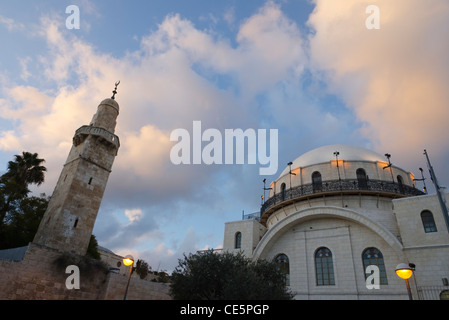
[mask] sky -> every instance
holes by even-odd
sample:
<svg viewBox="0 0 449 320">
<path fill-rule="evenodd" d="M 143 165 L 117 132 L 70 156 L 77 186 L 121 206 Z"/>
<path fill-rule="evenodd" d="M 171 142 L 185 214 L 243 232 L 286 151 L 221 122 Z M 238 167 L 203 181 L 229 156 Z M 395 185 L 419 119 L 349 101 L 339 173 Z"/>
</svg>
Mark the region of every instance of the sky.
<svg viewBox="0 0 449 320">
<path fill-rule="evenodd" d="M 449 180 L 448 158 L 449 154 L 449 59 L 449 2 L 444 0 L 343 0 L 235 0 L 99 1 L 23 0 L 0 2 L 0 173 L 4 173 L 8 161 L 23 151 L 38 153 L 48 170 L 44 184 L 33 188 L 34 193 L 51 195 L 68 154 L 76 128 L 90 123 L 100 101 L 111 96 L 116 81 L 120 80 L 116 101 L 121 105 L 115 132 L 120 138 L 121 147 L 115 160 L 93 233 L 101 245 L 120 255 L 130 254 L 149 263 L 153 270 L 173 271 L 183 255 L 206 249 L 222 247 L 225 223 L 259 210 L 264 180 L 274 181 L 289 163 L 307 151 L 324 145 L 345 144 L 368 148 L 381 154 L 390 153 L 392 163 L 419 176 L 418 167 L 427 168 L 423 149 L 428 152 L 440 184 L 447 187 Z M 177 128 L 192 133 L 195 120 L 200 122 L 202 131 L 212 129 L 224 135 L 226 129 L 277 130 L 278 171 L 271 175 L 260 175 L 261 160 L 254 164 L 247 159 L 241 164 L 174 164 L 169 154 L 177 142 L 169 139 Z M 79 28 L 75 28 L 75 11 L 65 11 L 70 5 L 79 8 Z M 427 185 L 431 184 L 429 173 L 425 170 Z M 367 10 L 373 4 L 378 11 Z"/>
</svg>

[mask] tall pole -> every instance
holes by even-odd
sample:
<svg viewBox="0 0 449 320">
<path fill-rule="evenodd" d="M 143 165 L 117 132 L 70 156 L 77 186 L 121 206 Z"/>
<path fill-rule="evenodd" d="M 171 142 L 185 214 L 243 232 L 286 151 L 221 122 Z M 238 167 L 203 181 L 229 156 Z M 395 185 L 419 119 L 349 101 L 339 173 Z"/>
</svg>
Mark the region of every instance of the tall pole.
<svg viewBox="0 0 449 320">
<path fill-rule="evenodd" d="M 419 179 L 413 179 L 413 181 L 423 181 L 423 186 L 424 184 L 423 190 L 427 195 L 428 193 L 425 181 L 426 179 L 424 177 L 423 173 L 423 169 L 421 168 L 419 168 L 420 173 L 421 171 L 421 177 L 423 178 Z"/>
<path fill-rule="evenodd" d="M 125 291 L 124 297 L 123 300 L 126 300 L 127 295 L 130 282 L 131 275 L 133 267 L 133 265 L 131 265 L 130 268 L 129 277 L 128 275 L 127 285 Z"/>
<path fill-rule="evenodd" d="M 293 163 L 291 162 L 288 163 L 290 170 L 289 168 L 290 184 L 290 198 L 292 198 L 292 194 L 291 187 L 292 181 L 291 183 L 292 179 L 292 175 L 297 175 L 291 171 L 291 167 Z"/>
<path fill-rule="evenodd" d="M 413 299 L 410 286 L 409 281 L 408 279 L 405 279 L 406 283 L 407 290 L 409 298 L 409 300 L 413 300 Z"/>
<path fill-rule="evenodd" d="M 390 161 L 391 154 L 388 154 L 388 153 L 384 155 L 387 157 L 388 161 L 389 164 L 387 166 L 383 167 L 383 169 L 390 168 L 391 178 L 392 176 L 392 181 L 394 184 L 394 178 L 392 170 L 392 165 Z"/>
<path fill-rule="evenodd" d="M 334 154 L 336 158 L 336 162 L 338 174 L 339 179 L 340 191 L 342 188 L 341 183 L 341 179 L 339 167 L 339 159 L 338 161 L 339 152 L 337 151 L 335 151 Z"/>
<path fill-rule="evenodd" d="M 271 186 L 270 188 L 266 188 L 266 179 L 263 180 L 264 186 L 264 192 L 262 204 L 265 203 L 265 191 L 270 190 L 272 190 Z"/>
<path fill-rule="evenodd" d="M 443 196 L 437 181 L 432 165 L 431 165 L 429 157 L 426 150 L 424 150 L 424 153 L 426 157 L 427 161 L 427 163 L 431 177 L 432 180 L 434 184 L 438 198 L 442 211 L 446 224 L 449 233 L 449 219 L 448 210 L 444 200 L 443 201 Z"/>
</svg>

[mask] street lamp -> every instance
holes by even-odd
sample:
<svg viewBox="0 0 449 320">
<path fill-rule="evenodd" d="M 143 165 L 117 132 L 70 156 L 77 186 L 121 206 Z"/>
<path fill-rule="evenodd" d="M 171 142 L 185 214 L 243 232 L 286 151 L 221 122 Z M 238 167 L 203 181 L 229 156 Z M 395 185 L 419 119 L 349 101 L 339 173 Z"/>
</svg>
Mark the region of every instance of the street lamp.
<svg viewBox="0 0 449 320">
<path fill-rule="evenodd" d="M 426 178 L 425 180 L 423 173 L 423 169 L 421 168 L 419 168 L 420 173 L 421 171 L 421 177 L 423 178 L 419 179 L 413 179 L 413 181 L 423 181 L 424 187 L 423 186 L 423 190 L 426 194 L 428 193 L 427 190 L 425 182 Z"/>
<path fill-rule="evenodd" d="M 408 265 L 404 263 L 400 263 L 396 268 L 396 270 L 395 271 L 398 276 L 406 281 L 406 284 L 409 297 L 410 300 L 413 300 L 411 291 L 408 278 L 409 279 L 412 275 L 414 270 L 414 266 L 415 265 L 411 264 Z"/>
<path fill-rule="evenodd" d="M 383 167 L 383 169 L 390 168 L 390 171 L 393 183 L 394 183 L 394 178 L 392 170 L 392 164 L 390 160 L 391 156 L 391 154 L 386 153 L 385 156 L 388 160 L 388 164 L 389 163 L 387 166 Z"/>
<path fill-rule="evenodd" d="M 270 188 L 266 188 L 266 177 L 263 181 L 264 185 L 264 194 L 262 200 L 262 206 L 265 201 L 265 191 L 270 190 L 272 190 L 271 186 Z"/>
<path fill-rule="evenodd" d="M 296 173 L 294 173 L 291 171 L 291 167 L 293 163 L 291 162 L 289 162 L 288 165 L 290 169 L 289 168 L 290 180 L 290 190 L 291 188 L 291 177 L 292 175 L 296 175 Z"/>
<path fill-rule="evenodd" d="M 335 151 L 334 154 L 336 158 L 336 162 L 338 173 L 339 181 L 340 189 L 340 191 L 342 187 L 341 184 L 341 179 L 339 167 L 339 161 L 338 157 L 340 153 L 338 152 L 340 151 Z"/>
<path fill-rule="evenodd" d="M 130 268 L 128 280 L 123 300 L 126 300 L 126 298 L 130 281 L 131 276 L 133 268 L 134 260 L 133 256 L 131 255 L 126 255 L 123 260 L 123 264 L 126 266 L 129 266 Z"/>
</svg>

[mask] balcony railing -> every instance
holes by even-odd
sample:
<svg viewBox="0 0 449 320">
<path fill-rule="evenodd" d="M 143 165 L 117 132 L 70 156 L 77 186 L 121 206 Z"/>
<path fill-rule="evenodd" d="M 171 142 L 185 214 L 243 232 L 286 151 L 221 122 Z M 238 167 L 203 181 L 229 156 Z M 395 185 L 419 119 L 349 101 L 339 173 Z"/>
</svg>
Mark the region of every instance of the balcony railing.
<svg viewBox="0 0 449 320">
<path fill-rule="evenodd" d="M 253 213 L 247 214 L 243 214 L 242 216 L 242 220 L 255 220 L 259 221 L 260 219 L 260 212 L 255 212 Z"/>
<path fill-rule="evenodd" d="M 423 195 L 423 192 L 413 187 L 402 184 L 378 180 L 356 180 L 347 179 L 343 180 L 336 180 L 324 181 L 320 184 L 310 184 L 299 186 L 297 186 L 279 193 L 268 199 L 262 206 L 260 212 L 261 216 L 268 210 L 273 207 L 285 202 L 291 202 L 302 197 L 308 197 L 324 195 L 330 193 L 361 193 L 370 194 L 374 193 L 378 194 L 381 193 L 388 196 L 397 197 L 403 197 Z"/>
<path fill-rule="evenodd" d="M 91 135 L 97 136 L 102 138 L 102 142 L 103 141 L 107 144 L 112 146 L 117 149 L 120 147 L 120 142 L 118 136 L 101 127 L 91 126 L 89 126 L 85 125 L 76 130 L 74 138 L 73 137 L 75 146 L 85 139 L 86 136 Z"/>
</svg>

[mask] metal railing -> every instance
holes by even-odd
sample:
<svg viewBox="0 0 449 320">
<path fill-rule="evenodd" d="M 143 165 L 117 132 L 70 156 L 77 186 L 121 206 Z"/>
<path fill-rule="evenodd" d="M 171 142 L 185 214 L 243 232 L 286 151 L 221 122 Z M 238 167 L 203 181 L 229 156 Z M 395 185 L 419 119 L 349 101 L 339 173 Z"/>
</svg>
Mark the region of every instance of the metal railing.
<svg viewBox="0 0 449 320">
<path fill-rule="evenodd" d="M 86 136 L 89 135 L 93 135 L 102 137 L 102 138 L 117 149 L 120 147 L 120 142 L 119 137 L 105 129 L 101 127 L 92 126 L 88 126 L 87 125 L 80 127 L 75 133 L 74 141 L 78 139 L 76 138 L 82 135 Z"/>
<path fill-rule="evenodd" d="M 321 183 L 314 183 L 293 187 L 294 188 L 284 190 L 270 198 L 262 205 L 260 212 L 260 216 L 269 209 L 281 203 L 298 199 L 302 197 L 320 195 L 328 193 L 352 192 L 363 193 L 379 193 L 401 196 L 405 197 L 410 196 L 416 196 L 425 194 L 420 190 L 407 185 L 379 180 L 368 180 L 346 179 L 344 180 L 334 180 L 324 181 Z"/>
<path fill-rule="evenodd" d="M 242 220 L 254 220 L 259 221 L 260 219 L 260 212 L 255 212 L 253 213 L 247 214 L 243 214 L 242 216 Z"/>
<path fill-rule="evenodd" d="M 449 299 L 449 286 L 421 286 L 417 288 L 418 294 L 418 299 L 421 300 L 445 300 Z"/>
</svg>

